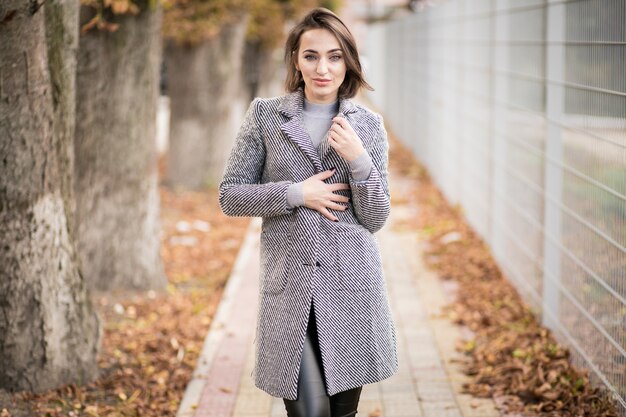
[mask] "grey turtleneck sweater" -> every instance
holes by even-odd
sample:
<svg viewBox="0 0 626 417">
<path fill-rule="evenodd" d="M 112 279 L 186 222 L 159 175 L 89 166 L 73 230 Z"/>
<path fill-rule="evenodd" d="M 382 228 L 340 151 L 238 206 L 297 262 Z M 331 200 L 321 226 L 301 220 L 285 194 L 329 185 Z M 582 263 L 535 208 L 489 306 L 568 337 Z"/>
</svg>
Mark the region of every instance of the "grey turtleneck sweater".
<svg viewBox="0 0 626 417">
<path fill-rule="evenodd" d="M 328 104 L 316 104 L 304 99 L 303 108 L 303 117 L 304 127 L 310 137 L 315 148 L 318 148 L 323 139 L 324 139 L 332 124 L 332 119 L 338 114 L 338 101 Z M 363 154 L 354 160 L 348 162 L 349 164 L 352 176 L 355 181 L 364 181 L 369 177 L 372 165 L 372 161 L 368 153 L 364 152 Z M 287 203 L 290 208 L 304 205 L 304 199 L 302 191 L 302 182 L 293 184 L 288 188 L 287 195 Z"/>
</svg>

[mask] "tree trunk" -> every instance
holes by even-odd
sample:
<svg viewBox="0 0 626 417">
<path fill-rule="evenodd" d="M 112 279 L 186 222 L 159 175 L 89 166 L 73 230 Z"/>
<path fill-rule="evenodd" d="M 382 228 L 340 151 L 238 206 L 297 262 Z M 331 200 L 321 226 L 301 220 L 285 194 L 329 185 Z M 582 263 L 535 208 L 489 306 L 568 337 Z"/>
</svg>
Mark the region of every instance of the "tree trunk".
<svg viewBox="0 0 626 417">
<path fill-rule="evenodd" d="M 57 141 L 57 156 L 60 167 L 61 178 L 59 178 L 70 235 L 75 243 L 76 238 L 75 227 L 76 200 L 74 193 L 74 143 L 76 108 L 76 68 L 78 41 L 78 6 L 72 3 L 68 8 L 69 1 L 52 2 L 46 5 L 45 17 L 46 21 L 46 35 L 48 42 L 48 63 L 50 70 L 51 81 L 54 91 L 55 115 L 55 135 L 61 139 Z"/>
<path fill-rule="evenodd" d="M 156 141 L 156 119 L 159 79 L 161 10 L 143 10 L 139 15 L 116 17 L 119 29 L 115 32 L 92 30 L 81 36 L 78 57 L 77 92 L 77 122 L 75 139 L 78 248 L 86 279 L 90 287 L 98 290 L 163 288 L 166 282 L 160 255 L 160 239 L 158 179 Z M 94 12 L 84 5 L 81 9 L 81 25 L 89 20 Z"/>
<path fill-rule="evenodd" d="M 245 82 L 250 101 L 256 97 L 272 97 L 285 93 L 283 81 L 286 75 L 284 64 L 282 58 L 282 50 L 264 48 L 259 42 L 247 41 L 245 47 L 244 63 L 242 69 L 242 76 Z"/>
<path fill-rule="evenodd" d="M 96 359 L 100 332 L 99 323 L 88 296 L 79 268 L 70 230 L 72 191 L 71 185 L 72 165 L 71 156 L 74 114 L 75 51 L 78 40 L 77 3 L 71 0 L 58 0 L 36 9 L 32 3 L 19 0 L 4 0 L 0 12 L 0 93 L 0 225 L 2 244 L 0 252 L 0 387 L 10 390 L 46 390 L 70 382 L 85 383 L 97 375 Z"/>
<path fill-rule="evenodd" d="M 218 37 L 195 46 L 183 46 L 168 42 L 165 49 L 165 53 L 171 114 L 170 125 L 168 164 L 168 184 L 190 188 L 199 188 L 216 185 L 222 177 L 225 164 L 249 101 L 242 84 L 241 71 L 247 19 L 243 19 L 238 23 L 225 26 Z"/>
</svg>

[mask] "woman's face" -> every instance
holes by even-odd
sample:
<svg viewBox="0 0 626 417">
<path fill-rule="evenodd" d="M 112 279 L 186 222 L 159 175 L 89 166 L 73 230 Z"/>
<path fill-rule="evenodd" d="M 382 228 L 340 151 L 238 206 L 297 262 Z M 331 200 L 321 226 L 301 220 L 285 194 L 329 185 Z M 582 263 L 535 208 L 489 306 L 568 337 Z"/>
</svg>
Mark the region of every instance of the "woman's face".
<svg viewBox="0 0 626 417">
<path fill-rule="evenodd" d="M 326 29 L 311 29 L 301 34 L 296 64 L 296 69 L 301 71 L 305 86 L 304 92 L 307 100 L 317 104 L 325 104 L 334 102 L 337 98 L 339 88 L 343 82 L 346 74 L 346 66 L 343 54 L 338 41 L 332 32 Z"/>
</svg>

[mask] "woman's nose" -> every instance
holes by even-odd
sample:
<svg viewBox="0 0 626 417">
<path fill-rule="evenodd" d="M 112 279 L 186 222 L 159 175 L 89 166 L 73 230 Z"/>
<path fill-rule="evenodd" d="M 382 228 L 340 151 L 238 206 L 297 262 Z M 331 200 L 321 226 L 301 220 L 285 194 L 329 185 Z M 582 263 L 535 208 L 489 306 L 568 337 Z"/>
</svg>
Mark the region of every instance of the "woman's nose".
<svg viewBox="0 0 626 417">
<path fill-rule="evenodd" d="M 320 59 L 318 63 L 317 69 L 317 73 L 321 75 L 321 74 L 325 74 L 327 71 L 327 64 L 325 60 L 326 59 Z"/>
</svg>

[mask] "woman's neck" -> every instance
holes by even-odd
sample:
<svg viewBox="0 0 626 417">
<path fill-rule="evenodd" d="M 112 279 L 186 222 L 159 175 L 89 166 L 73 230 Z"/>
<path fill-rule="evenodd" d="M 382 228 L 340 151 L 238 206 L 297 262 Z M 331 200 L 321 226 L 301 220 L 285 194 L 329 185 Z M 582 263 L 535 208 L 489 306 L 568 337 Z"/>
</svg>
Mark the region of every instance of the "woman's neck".
<svg viewBox="0 0 626 417">
<path fill-rule="evenodd" d="M 326 96 L 314 96 L 314 95 L 307 92 L 307 90 L 306 86 L 305 86 L 303 94 L 304 94 L 305 99 L 314 104 L 329 104 L 334 103 L 338 100 L 338 96 L 336 91 L 334 94 Z"/>
<path fill-rule="evenodd" d="M 338 99 L 333 102 L 325 103 L 321 104 L 312 102 L 305 97 L 303 105 L 303 108 L 307 113 L 319 115 L 330 114 L 336 113 L 338 105 Z"/>
</svg>

